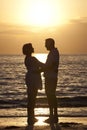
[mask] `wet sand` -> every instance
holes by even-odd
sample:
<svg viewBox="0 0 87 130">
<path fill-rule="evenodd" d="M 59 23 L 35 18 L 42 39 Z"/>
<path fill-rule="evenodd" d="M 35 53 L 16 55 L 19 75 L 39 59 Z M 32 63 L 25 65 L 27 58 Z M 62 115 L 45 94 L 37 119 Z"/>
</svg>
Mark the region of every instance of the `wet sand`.
<svg viewBox="0 0 87 130">
<path fill-rule="evenodd" d="M 79 118 L 75 118 L 74 120 L 71 118 L 72 119 L 68 118 L 64 118 L 64 120 L 60 118 L 59 126 L 61 127 L 61 130 L 87 130 L 87 118 L 83 118 L 85 119 L 82 118 L 83 119 L 83 123 L 82 123 L 81 118 L 78 117 Z M 26 125 L 27 125 L 25 117 L 24 119 L 22 118 L 17 119 L 19 118 L 9 118 L 6 120 L 2 118 L 0 120 L 0 123 L 2 119 L 2 123 L 0 124 L 1 126 L 0 125 L 0 130 L 24 130 L 26 129 Z M 50 124 L 44 123 L 44 119 L 46 119 L 46 117 L 41 118 L 43 117 L 38 117 L 39 120 L 34 124 L 34 130 L 52 130 L 50 126 Z M 55 129 L 58 130 L 60 129 Z M 81 124 L 80 122 L 81 120 Z"/>
<path fill-rule="evenodd" d="M 61 128 L 61 130 L 87 130 L 87 125 L 85 125 L 78 123 L 61 123 L 59 124 Z M 26 126 L 5 126 L 4 128 L 4 126 L 0 128 L 0 130 L 25 130 L 26 128 Z M 34 126 L 34 130 L 51 130 L 50 125 L 46 125 L 48 126 L 44 125 L 42 126 Z M 58 130 L 60 129 L 55 129 Z"/>
</svg>

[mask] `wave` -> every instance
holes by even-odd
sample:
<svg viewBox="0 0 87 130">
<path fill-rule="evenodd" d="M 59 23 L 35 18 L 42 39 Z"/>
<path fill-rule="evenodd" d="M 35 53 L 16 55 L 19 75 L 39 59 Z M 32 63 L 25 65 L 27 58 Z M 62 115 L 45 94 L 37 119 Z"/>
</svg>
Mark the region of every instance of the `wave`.
<svg viewBox="0 0 87 130">
<path fill-rule="evenodd" d="M 87 107 L 87 96 L 79 96 L 75 97 L 57 97 L 58 105 L 58 107 Z M 0 109 L 5 108 L 26 108 L 27 103 L 27 99 L 25 98 L 21 99 L 17 99 L 13 100 L 11 99 L 6 100 L 4 99 L 5 100 L 0 100 Z M 47 98 L 45 96 L 41 96 L 37 98 L 36 103 L 36 108 L 40 107 L 47 108 L 48 107 Z"/>
</svg>

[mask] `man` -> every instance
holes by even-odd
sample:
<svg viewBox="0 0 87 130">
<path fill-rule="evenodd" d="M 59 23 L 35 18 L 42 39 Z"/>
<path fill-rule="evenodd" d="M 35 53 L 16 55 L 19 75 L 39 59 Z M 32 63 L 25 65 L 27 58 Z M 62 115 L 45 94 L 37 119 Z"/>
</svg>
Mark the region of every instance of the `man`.
<svg viewBox="0 0 87 130">
<path fill-rule="evenodd" d="M 59 52 L 57 48 L 55 48 L 55 43 L 54 39 L 50 38 L 49 38 L 45 40 L 45 46 L 48 51 L 50 51 L 47 58 L 45 65 L 45 70 L 44 74 L 45 78 L 45 89 L 46 93 L 49 106 L 50 117 L 49 115 L 49 118 L 44 122 L 51 123 L 57 123 L 58 121 L 57 106 L 57 100 L 55 92 L 56 92 L 57 82 L 58 73 L 59 59 Z"/>
</svg>

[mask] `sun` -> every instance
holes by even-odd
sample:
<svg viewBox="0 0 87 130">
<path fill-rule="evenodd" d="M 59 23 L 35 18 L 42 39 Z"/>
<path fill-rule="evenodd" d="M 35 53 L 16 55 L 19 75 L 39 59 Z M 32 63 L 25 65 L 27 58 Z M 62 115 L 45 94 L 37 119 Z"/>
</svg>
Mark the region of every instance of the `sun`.
<svg viewBox="0 0 87 130">
<path fill-rule="evenodd" d="M 44 26 L 42 27 L 47 26 L 51 26 L 57 24 L 61 22 L 61 15 L 59 9 L 57 4 L 56 6 L 56 3 L 50 0 L 51 1 L 47 0 L 32 0 L 30 4 L 29 2 L 28 6 L 27 4 L 23 10 L 22 14 L 21 12 L 22 21 L 24 24 L 28 24 L 36 26 Z"/>
<path fill-rule="evenodd" d="M 30 21 L 32 24 L 41 25 L 48 25 L 51 19 L 51 17 L 52 13 L 51 8 L 47 3 L 48 2 L 45 3 L 44 1 L 40 1 L 36 3 L 33 3 L 35 4 L 31 7 L 30 12 Z"/>
</svg>

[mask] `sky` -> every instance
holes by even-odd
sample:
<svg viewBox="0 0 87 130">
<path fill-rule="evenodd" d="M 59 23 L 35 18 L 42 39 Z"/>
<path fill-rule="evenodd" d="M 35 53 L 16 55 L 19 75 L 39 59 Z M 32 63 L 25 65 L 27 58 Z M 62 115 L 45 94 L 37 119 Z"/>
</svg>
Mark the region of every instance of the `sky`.
<svg viewBox="0 0 87 130">
<path fill-rule="evenodd" d="M 35 48 L 35 53 L 43 53 L 47 52 L 45 46 L 45 39 L 49 37 L 54 38 L 56 46 L 59 50 L 61 54 L 87 54 L 87 0 L 0 0 L 0 54 L 22 54 L 22 48 L 23 44 L 30 42 L 32 43 L 34 48 Z"/>
</svg>

